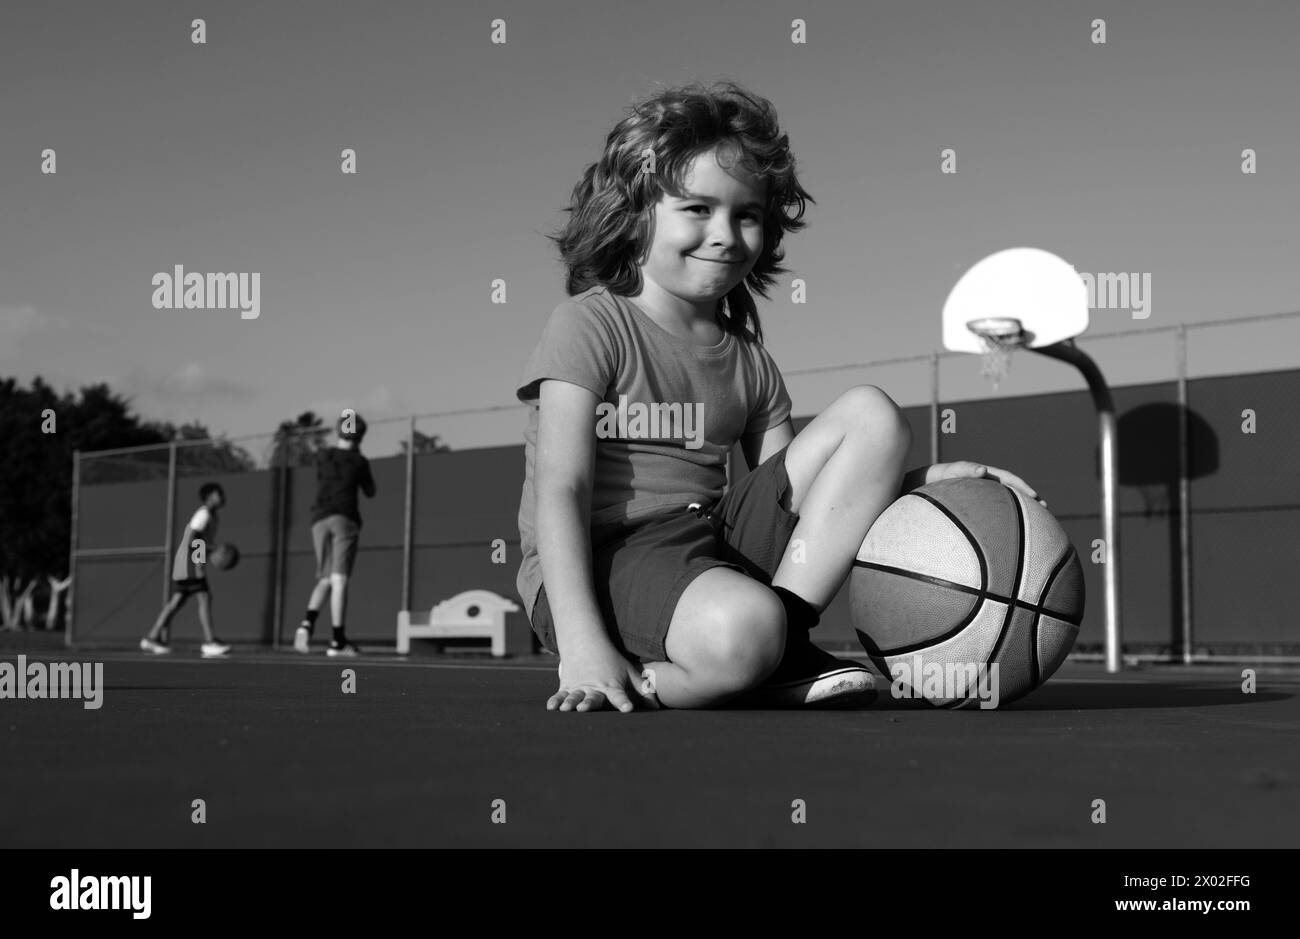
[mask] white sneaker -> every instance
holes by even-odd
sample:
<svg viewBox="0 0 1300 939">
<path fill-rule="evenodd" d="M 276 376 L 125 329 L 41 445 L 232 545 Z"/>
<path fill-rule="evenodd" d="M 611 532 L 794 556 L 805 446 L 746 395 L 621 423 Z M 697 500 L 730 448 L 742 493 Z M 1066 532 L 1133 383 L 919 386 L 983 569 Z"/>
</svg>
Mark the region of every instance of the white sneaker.
<svg viewBox="0 0 1300 939">
<path fill-rule="evenodd" d="M 148 652 L 157 655 L 169 654 L 172 651 L 168 645 L 155 641 L 145 637 L 140 640 L 140 650 Z"/>
<path fill-rule="evenodd" d="M 231 645 L 219 642 L 213 642 L 211 643 L 203 643 L 201 647 L 201 658 L 212 658 L 226 656 L 231 650 Z"/>
<path fill-rule="evenodd" d="M 305 626 L 299 626 L 295 632 L 294 643 L 294 650 L 299 653 L 309 653 L 310 649 L 310 632 Z"/>
<path fill-rule="evenodd" d="M 788 642 L 784 656 L 775 673 L 748 695 L 760 706 L 778 708 L 853 708 L 871 704 L 877 696 L 874 676 L 870 670 L 855 661 L 838 659 L 802 637 Z"/>
<path fill-rule="evenodd" d="M 360 655 L 360 651 L 358 647 L 352 643 L 346 641 L 338 646 L 332 642 L 326 651 L 327 657 L 356 657 Z"/>
</svg>

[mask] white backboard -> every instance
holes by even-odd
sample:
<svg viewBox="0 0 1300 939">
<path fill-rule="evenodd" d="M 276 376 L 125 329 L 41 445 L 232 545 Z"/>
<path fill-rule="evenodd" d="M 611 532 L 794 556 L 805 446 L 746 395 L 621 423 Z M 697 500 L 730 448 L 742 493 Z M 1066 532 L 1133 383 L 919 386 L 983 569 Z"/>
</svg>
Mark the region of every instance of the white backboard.
<svg viewBox="0 0 1300 939">
<path fill-rule="evenodd" d="M 1021 247 L 1002 250 L 979 261 L 961 277 L 948 296 L 942 314 L 943 344 L 948 350 L 975 353 L 985 351 L 980 339 L 966 326 L 972 320 L 995 317 L 1018 319 L 1029 336 L 1028 347 L 1048 345 L 1078 336 L 1087 330 L 1089 323 L 1088 295 L 1085 283 L 1073 267 L 1060 257 L 1041 249 Z"/>
</svg>

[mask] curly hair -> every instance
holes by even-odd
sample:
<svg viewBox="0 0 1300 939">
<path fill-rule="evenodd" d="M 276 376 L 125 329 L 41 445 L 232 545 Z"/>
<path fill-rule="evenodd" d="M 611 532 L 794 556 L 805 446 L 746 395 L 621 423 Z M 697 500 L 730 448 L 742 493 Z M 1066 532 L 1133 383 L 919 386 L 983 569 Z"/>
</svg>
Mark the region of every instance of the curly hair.
<svg viewBox="0 0 1300 939">
<path fill-rule="evenodd" d="M 781 131 L 773 104 L 729 81 L 708 86 L 695 83 L 660 90 L 633 105 L 608 136 L 600 161 L 588 166 L 572 192 L 567 223 L 560 232 L 549 236 L 558 246 L 567 271 L 566 290 L 572 296 L 601 284 L 619 295 L 636 296 L 642 288 L 639 264 L 650 251 L 652 211 L 663 195 L 684 196 L 684 178 L 696 156 L 717 148 L 718 163 L 728 170 L 738 166 L 756 183 L 766 181 L 762 252 L 744 281 L 719 300 L 715 315 L 725 331 L 761 342 L 762 334 L 755 303 L 746 286 L 767 300 L 767 290 L 787 268 L 780 265 L 785 256 L 780 246 L 785 232 L 801 231 L 807 202 L 816 202 L 799 183 L 787 135 Z M 654 174 L 642 171 L 646 150 L 654 154 Z"/>
</svg>

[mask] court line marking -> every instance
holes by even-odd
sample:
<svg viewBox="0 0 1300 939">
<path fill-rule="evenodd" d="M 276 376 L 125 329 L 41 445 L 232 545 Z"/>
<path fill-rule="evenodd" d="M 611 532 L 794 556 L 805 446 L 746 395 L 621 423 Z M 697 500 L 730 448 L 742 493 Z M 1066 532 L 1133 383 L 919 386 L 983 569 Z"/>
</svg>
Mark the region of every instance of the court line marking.
<svg viewBox="0 0 1300 939">
<path fill-rule="evenodd" d="M 200 656 L 145 656 L 120 653 L 96 654 L 91 651 L 68 656 L 24 654 L 29 661 L 56 661 L 85 660 L 111 662 L 149 663 L 162 665 L 181 664 L 199 664 L 216 666 L 221 661 L 245 665 L 288 665 L 292 667 L 353 667 L 359 664 L 368 666 L 465 670 L 526 671 L 555 673 L 557 668 L 537 665 L 481 663 L 451 663 L 387 660 L 364 655 L 353 658 L 342 657 L 331 659 L 325 656 L 295 657 L 288 652 L 281 657 L 226 657 L 205 659 Z"/>
<path fill-rule="evenodd" d="M 205 659 L 199 656 L 150 656 L 124 651 L 110 651 L 100 654 L 89 650 L 62 657 L 57 654 L 22 652 L 29 661 L 92 660 L 166 664 L 213 664 L 224 661 L 247 665 L 277 665 L 329 667 L 333 666 L 352 667 L 358 664 L 383 667 L 464 670 L 517 671 L 555 673 L 559 661 L 557 656 L 556 666 L 523 664 L 499 664 L 488 661 L 455 663 L 402 660 L 382 653 L 349 658 L 342 657 L 331 659 L 321 653 L 308 656 L 289 652 Z M 1072 677 L 1062 676 L 1051 680 L 1046 684 L 1090 684 L 1151 687 L 1192 680 L 1202 683 L 1217 684 L 1214 674 L 1180 674 L 1165 673 L 1153 675 L 1153 680 L 1144 680 L 1128 676 L 1112 678 Z M 1265 677 L 1273 684 L 1300 684 L 1300 674 L 1270 674 Z M 1192 670 L 1216 666 L 1185 666 Z M 1236 668 L 1226 670 L 1236 677 Z M 5 653 L 0 660 L 8 658 L 10 653 Z"/>
</svg>

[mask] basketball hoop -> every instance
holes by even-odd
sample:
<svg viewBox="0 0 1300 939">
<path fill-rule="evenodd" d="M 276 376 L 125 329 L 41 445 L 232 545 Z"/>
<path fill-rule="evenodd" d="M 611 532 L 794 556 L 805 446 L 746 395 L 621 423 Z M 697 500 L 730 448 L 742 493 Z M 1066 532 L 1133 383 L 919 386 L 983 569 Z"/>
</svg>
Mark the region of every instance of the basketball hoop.
<svg viewBox="0 0 1300 939">
<path fill-rule="evenodd" d="M 943 346 L 950 351 L 982 355 L 982 375 L 993 380 L 994 389 L 1007 374 L 1011 358 L 1018 348 L 1032 349 L 1040 355 L 1073 365 L 1085 379 L 1097 411 L 1101 498 L 1102 538 L 1109 552 L 1102 574 L 1104 584 L 1106 671 L 1113 673 L 1122 669 L 1118 553 L 1119 535 L 1117 430 L 1113 396 L 1097 364 L 1071 341 L 1088 331 L 1090 293 L 1079 271 L 1061 257 L 1034 247 L 1013 247 L 986 256 L 964 272 L 948 294 L 941 315 Z"/>
<path fill-rule="evenodd" d="M 1015 350 L 1023 346 L 1028 338 L 1019 319 L 994 317 L 971 320 L 967 324 L 967 328 L 980 338 L 982 346 L 981 376 L 991 380 L 995 391 L 1008 374 L 1011 358 Z"/>
</svg>

